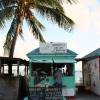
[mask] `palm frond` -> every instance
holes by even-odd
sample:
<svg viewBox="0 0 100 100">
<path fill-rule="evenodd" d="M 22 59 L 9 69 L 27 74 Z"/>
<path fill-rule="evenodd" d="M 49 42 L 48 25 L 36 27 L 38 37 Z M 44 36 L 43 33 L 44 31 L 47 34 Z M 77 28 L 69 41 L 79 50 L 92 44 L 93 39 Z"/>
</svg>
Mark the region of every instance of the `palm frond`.
<svg viewBox="0 0 100 100">
<path fill-rule="evenodd" d="M 12 22 L 11 25 L 11 26 L 7 34 L 6 40 L 4 44 L 4 54 L 10 55 L 9 54 L 11 49 L 12 43 L 14 39 L 14 37 L 16 34 L 22 36 L 20 37 L 24 37 L 22 35 L 22 21 L 21 24 L 18 17 L 14 17 Z"/>
<path fill-rule="evenodd" d="M 59 0 L 37 0 L 37 2 L 36 6 L 39 5 L 46 6 L 50 8 L 55 8 L 56 10 L 56 8 L 60 10 L 62 13 L 63 11 L 63 9 L 61 5 L 58 1 Z"/>
<path fill-rule="evenodd" d="M 27 22 L 31 29 L 33 34 L 34 37 L 35 35 L 35 38 L 40 40 L 41 42 L 45 42 L 45 41 L 41 33 L 41 31 L 36 24 L 34 20 L 35 19 L 29 19 L 31 20 L 27 20 Z"/>
<path fill-rule="evenodd" d="M 30 10 L 29 10 L 26 17 L 26 20 L 31 30 L 32 30 L 33 36 L 35 36 L 35 38 L 41 40 L 39 41 L 44 42 L 45 41 L 41 33 L 41 31 L 45 30 L 44 29 L 44 26 L 36 19 L 34 15 L 33 16 Z"/>
<path fill-rule="evenodd" d="M 14 17 L 12 22 L 11 25 L 11 26 L 7 34 L 7 35 L 3 48 L 4 46 L 4 54 L 7 54 L 8 55 L 10 51 L 12 43 L 14 37 L 15 31 L 16 19 Z"/>
<path fill-rule="evenodd" d="M 49 19 L 53 22 L 57 23 L 59 27 L 64 28 L 64 29 L 69 31 L 74 27 L 71 27 L 75 24 L 74 23 L 71 19 L 66 16 L 65 15 L 63 12 L 59 11 L 59 9 L 51 8 L 44 6 L 42 6 L 38 5 L 36 9 L 39 14 L 40 12 L 40 16 L 41 15 L 45 18 Z"/>
<path fill-rule="evenodd" d="M 12 19 L 15 12 L 13 8 L 14 7 L 7 7 L 5 8 L 0 10 L 0 27 L 4 26 L 4 25 L 6 21 Z"/>
<path fill-rule="evenodd" d="M 77 0 L 66 0 L 64 1 L 71 4 L 76 3 L 79 1 Z"/>
<path fill-rule="evenodd" d="M 45 28 L 41 23 L 42 22 L 38 22 L 40 21 L 33 15 L 35 14 L 31 14 L 33 13 L 28 9 L 27 8 L 26 13 L 25 19 L 27 20 L 31 19 L 34 20 L 35 23 L 42 32 Z"/>
<path fill-rule="evenodd" d="M 55 0 L 58 1 L 60 3 L 67 2 L 71 4 L 74 3 L 75 3 L 79 0 Z"/>
<path fill-rule="evenodd" d="M 5 9 L 3 8 L 8 7 L 11 6 L 9 7 L 14 6 L 17 2 L 17 0 L 0 0 L 0 9 Z"/>
</svg>

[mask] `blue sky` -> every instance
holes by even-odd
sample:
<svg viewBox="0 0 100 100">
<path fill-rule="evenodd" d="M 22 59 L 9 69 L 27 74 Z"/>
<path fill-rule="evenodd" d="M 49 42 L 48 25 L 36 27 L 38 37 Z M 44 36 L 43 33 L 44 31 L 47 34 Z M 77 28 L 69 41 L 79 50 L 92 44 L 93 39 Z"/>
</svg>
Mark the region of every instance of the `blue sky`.
<svg viewBox="0 0 100 100">
<path fill-rule="evenodd" d="M 46 28 L 46 29 L 43 33 L 43 35 L 46 41 L 49 42 L 66 42 L 68 48 L 74 51 L 78 54 L 78 57 L 82 57 L 96 49 L 100 47 L 100 19 L 100 7 L 99 0 L 77 0 L 80 1 L 76 4 L 71 5 L 65 4 L 63 5 L 65 10 L 66 15 L 70 17 L 75 23 L 74 29 L 69 33 L 66 31 L 60 28 L 58 28 L 56 24 L 52 24 L 49 20 L 48 22 L 44 19 L 40 18 L 40 19 L 43 23 Z M 39 46 L 39 42 L 32 37 L 32 34 L 28 34 L 31 32 L 27 30 L 29 29 L 28 28 L 25 24 L 24 27 L 24 40 L 21 40 L 19 36 L 16 46 L 15 53 L 15 57 L 17 57 L 26 58 L 26 54 L 30 51 L 38 47 Z M 7 24 L 3 30 L 1 28 L 0 33 L 0 56 L 4 55 L 3 54 L 3 42 L 4 44 L 6 34 L 9 27 L 9 23 L 7 23 Z"/>
</svg>

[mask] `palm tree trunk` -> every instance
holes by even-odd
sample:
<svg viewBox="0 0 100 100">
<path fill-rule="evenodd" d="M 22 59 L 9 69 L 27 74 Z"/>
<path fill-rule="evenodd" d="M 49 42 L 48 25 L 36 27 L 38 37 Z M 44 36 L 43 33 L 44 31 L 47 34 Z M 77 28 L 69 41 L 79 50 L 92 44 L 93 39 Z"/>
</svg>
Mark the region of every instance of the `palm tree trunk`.
<svg viewBox="0 0 100 100">
<path fill-rule="evenodd" d="M 17 38 L 18 35 L 15 33 L 12 43 L 9 55 L 10 60 L 12 57 L 13 59 L 14 53 L 14 51 Z M 8 69 L 8 74 L 11 75 L 12 75 L 12 62 L 9 62 Z"/>
</svg>

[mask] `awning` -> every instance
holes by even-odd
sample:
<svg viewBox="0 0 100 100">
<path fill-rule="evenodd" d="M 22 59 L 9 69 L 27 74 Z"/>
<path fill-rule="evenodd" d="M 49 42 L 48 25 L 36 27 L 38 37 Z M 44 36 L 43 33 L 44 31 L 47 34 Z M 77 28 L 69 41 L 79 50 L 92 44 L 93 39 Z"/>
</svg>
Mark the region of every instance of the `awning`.
<svg viewBox="0 0 100 100">
<path fill-rule="evenodd" d="M 75 63 L 76 62 L 75 59 L 53 59 L 54 63 Z"/>
<path fill-rule="evenodd" d="M 32 62 L 37 63 L 75 63 L 77 61 L 74 59 L 59 59 L 55 58 L 49 59 L 51 58 L 47 59 L 32 59 L 31 63 Z"/>
<path fill-rule="evenodd" d="M 53 63 L 53 60 L 51 59 L 32 59 L 32 61 L 30 62 L 37 63 Z"/>
</svg>

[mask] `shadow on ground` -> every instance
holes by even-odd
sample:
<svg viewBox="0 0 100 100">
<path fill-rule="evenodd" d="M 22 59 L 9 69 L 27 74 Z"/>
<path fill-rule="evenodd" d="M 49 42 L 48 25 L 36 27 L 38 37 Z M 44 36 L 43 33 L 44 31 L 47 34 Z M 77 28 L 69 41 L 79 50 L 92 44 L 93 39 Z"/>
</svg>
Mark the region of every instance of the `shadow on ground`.
<svg viewBox="0 0 100 100">
<path fill-rule="evenodd" d="M 87 91 L 83 89 L 79 89 L 76 94 L 75 100 L 100 100 L 100 96 L 97 95 L 89 91 Z"/>
</svg>

